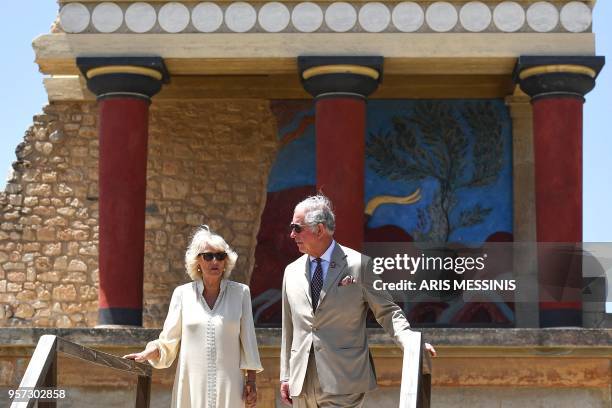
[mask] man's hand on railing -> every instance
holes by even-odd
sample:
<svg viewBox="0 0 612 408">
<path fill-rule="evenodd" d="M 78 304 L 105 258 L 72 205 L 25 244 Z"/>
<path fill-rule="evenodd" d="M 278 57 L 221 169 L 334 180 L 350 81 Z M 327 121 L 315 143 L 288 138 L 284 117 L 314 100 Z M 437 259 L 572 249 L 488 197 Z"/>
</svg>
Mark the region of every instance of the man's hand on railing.
<svg viewBox="0 0 612 408">
<path fill-rule="evenodd" d="M 160 353 L 158 348 L 155 345 L 151 345 L 144 350 L 138 353 L 134 353 L 122 356 L 124 358 L 134 360 L 141 363 L 145 362 L 148 360 L 156 360 L 160 357 Z"/>
</svg>

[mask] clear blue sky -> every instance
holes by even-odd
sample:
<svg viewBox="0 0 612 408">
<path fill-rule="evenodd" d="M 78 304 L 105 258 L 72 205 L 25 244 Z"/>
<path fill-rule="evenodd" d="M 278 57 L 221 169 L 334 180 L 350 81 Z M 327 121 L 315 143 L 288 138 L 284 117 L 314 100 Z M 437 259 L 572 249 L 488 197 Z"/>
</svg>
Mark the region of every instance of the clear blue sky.
<svg viewBox="0 0 612 408">
<path fill-rule="evenodd" d="M 57 13 L 58 6 L 54 0 L 22 0 L 14 1 L 0 0 L 0 14 L 4 17 L 0 29 L 1 50 L 4 56 L 0 69 L 2 83 L 0 85 L 0 188 L 4 185 L 9 166 L 15 159 L 14 150 L 17 144 L 21 142 L 24 133 L 32 121 L 32 116 L 40 112 L 47 100 L 42 83 L 42 77 L 34 63 L 34 55 L 31 45 L 32 40 L 41 33 L 47 33 Z M 594 30 L 597 34 L 597 53 L 609 58 L 608 63 L 598 80 L 596 88 L 587 97 L 584 119 L 584 240 L 590 242 L 603 242 L 612 241 L 612 134 L 606 124 L 612 113 L 612 25 L 612 0 L 598 0 L 594 15 Z"/>
</svg>

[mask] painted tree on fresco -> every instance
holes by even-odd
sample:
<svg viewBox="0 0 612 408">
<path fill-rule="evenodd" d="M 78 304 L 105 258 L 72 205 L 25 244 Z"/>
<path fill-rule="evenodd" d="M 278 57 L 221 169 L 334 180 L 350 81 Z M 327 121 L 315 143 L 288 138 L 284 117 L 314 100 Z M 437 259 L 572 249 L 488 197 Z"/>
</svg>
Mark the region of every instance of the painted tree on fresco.
<svg viewBox="0 0 612 408">
<path fill-rule="evenodd" d="M 486 186 L 497 180 L 503 164 L 503 145 L 501 120 L 492 103 L 488 102 L 466 103 L 461 107 L 444 102 L 428 101 L 415 104 L 415 109 L 407 114 L 392 117 L 392 131 L 371 135 L 366 147 L 366 153 L 369 166 L 379 175 L 394 181 L 421 182 L 428 178 L 436 179 L 438 186 L 434 198 L 426 210 L 419 209 L 417 227 L 411 234 L 417 242 L 448 242 L 450 236 L 456 229 L 481 224 L 493 209 L 476 204 L 455 214 L 458 201 L 457 194 L 460 190 Z M 462 129 L 461 122 L 465 123 Z"/>
</svg>

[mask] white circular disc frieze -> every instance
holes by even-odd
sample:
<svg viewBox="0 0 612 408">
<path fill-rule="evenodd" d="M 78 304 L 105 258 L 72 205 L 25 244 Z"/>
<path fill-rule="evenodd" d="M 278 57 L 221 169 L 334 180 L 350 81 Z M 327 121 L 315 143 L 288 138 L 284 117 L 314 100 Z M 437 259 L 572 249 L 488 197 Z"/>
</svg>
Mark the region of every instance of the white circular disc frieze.
<svg viewBox="0 0 612 408">
<path fill-rule="evenodd" d="M 399 31 L 406 32 L 415 32 L 421 28 L 425 19 L 423 9 L 417 3 L 411 2 L 402 2 L 393 8 L 392 19 L 394 25 Z"/>
<path fill-rule="evenodd" d="M 487 5 L 479 1 L 473 1 L 466 4 L 461 8 L 459 16 L 461 24 L 467 31 L 474 32 L 480 32 L 488 28 L 492 19 L 491 11 Z"/>
<path fill-rule="evenodd" d="M 568 31 L 577 33 L 586 31 L 592 22 L 592 13 L 590 8 L 585 4 L 577 1 L 573 1 L 563 6 L 560 15 L 561 24 Z"/>
<path fill-rule="evenodd" d="M 548 32 L 554 29 L 557 25 L 559 21 L 559 13 L 556 7 L 550 3 L 541 1 L 531 5 L 528 9 L 526 15 L 528 24 L 534 31 L 541 32 Z"/>
<path fill-rule="evenodd" d="M 515 2 L 507 1 L 499 4 L 495 9 L 493 13 L 493 19 L 496 26 L 501 30 L 505 32 L 514 32 L 522 28 L 525 22 L 525 13 L 523 7 Z"/>
<path fill-rule="evenodd" d="M 190 19 L 190 14 L 188 8 L 183 4 L 175 2 L 164 4 L 159 11 L 158 20 L 161 27 L 164 31 L 171 33 L 177 33 L 183 31 L 189 23 Z"/>
<path fill-rule="evenodd" d="M 125 13 L 125 22 L 130 31 L 137 33 L 144 33 L 150 31 L 155 24 L 157 17 L 154 7 L 147 3 L 141 2 L 137 2 L 128 7 Z"/>
<path fill-rule="evenodd" d="M 288 26 L 291 16 L 287 7 L 283 4 L 279 2 L 271 2 L 265 4 L 259 11 L 258 20 L 261 27 L 268 32 L 279 32 L 283 30 Z"/>
<path fill-rule="evenodd" d="M 232 4 L 225 10 L 225 22 L 229 29 L 235 32 L 240 32 L 240 33 L 249 31 L 255 25 L 257 18 L 257 14 L 253 6 L 245 2 L 237 2 Z"/>
<path fill-rule="evenodd" d="M 98 4 L 94 9 L 92 15 L 92 23 L 96 30 L 102 33 L 111 33 L 117 30 L 123 22 L 123 12 L 117 4 L 108 2 Z"/>
<path fill-rule="evenodd" d="M 453 5 L 447 2 L 437 2 L 430 5 L 427 10 L 425 16 L 427 23 L 431 29 L 437 32 L 448 32 L 456 26 L 458 19 L 457 11 Z"/>
<path fill-rule="evenodd" d="M 369 3 L 362 6 L 358 15 L 358 19 L 361 26 L 366 32 L 381 32 L 387 28 L 391 20 L 391 14 L 388 8 L 384 4 L 377 2 Z"/>
<path fill-rule="evenodd" d="M 294 7 L 291 19 L 293 25 L 298 31 L 305 32 L 313 32 L 320 28 L 323 22 L 323 13 L 321 9 L 317 4 L 310 2 L 303 2 Z"/>
<path fill-rule="evenodd" d="M 195 6 L 192 11 L 191 17 L 192 23 L 196 30 L 207 33 L 213 32 L 219 29 L 223 21 L 223 12 L 217 4 L 210 2 L 204 2 Z"/>
<path fill-rule="evenodd" d="M 345 2 L 335 2 L 328 6 L 325 13 L 325 22 L 330 29 L 336 32 L 345 32 L 353 28 L 357 20 L 357 14 L 354 7 L 350 4 Z"/>
<path fill-rule="evenodd" d="M 70 33 L 78 33 L 83 31 L 88 27 L 90 20 L 90 13 L 86 6 L 80 3 L 70 3 L 63 6 L 60 11 L 59 16 L 60 25 L 65 32 Z"/>
</svg>

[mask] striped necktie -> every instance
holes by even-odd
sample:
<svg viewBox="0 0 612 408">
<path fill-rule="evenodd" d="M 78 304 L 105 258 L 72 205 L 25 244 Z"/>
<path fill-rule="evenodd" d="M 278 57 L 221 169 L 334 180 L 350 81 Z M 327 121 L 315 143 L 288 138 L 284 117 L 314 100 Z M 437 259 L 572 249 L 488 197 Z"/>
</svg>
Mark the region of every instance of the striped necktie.
<svg viewBox="0 0 612 408">
<path fill-rule="evenodd" d="M 311 284 L 311 295 L 312 299 L 313 311 L 316 310 L 318 303 L 323 284 L 323 271 L 321 262 L 322 262 L 321 258 L 316 258 L 317 265 L 313 274 Z"/>
</svg>

